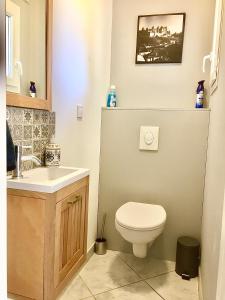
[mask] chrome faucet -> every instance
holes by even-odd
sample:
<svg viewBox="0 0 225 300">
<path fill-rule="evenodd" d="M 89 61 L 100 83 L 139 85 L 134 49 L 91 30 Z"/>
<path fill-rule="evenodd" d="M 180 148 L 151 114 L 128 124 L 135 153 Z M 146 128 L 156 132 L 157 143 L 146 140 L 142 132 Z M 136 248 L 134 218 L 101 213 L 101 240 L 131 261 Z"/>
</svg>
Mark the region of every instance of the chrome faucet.
<svg viewBox="0 0 225 300">
<path fill-rule="evenodd" d="M 14 171 L 13 169 L 12 177 L 15 178 L 23 178 L 22 169 L 22 162 L 25 161 L 33 161 L 36 165 L 41 166 L 42 163 L 40 159 L 33 155 L 29 155 L 25 156 L 22 155 L 22 150 L 25 149 L 31 149 L 31 146 L 25 146 L 15 145 L 16 164 L 16 167 Z"/>
</svg>

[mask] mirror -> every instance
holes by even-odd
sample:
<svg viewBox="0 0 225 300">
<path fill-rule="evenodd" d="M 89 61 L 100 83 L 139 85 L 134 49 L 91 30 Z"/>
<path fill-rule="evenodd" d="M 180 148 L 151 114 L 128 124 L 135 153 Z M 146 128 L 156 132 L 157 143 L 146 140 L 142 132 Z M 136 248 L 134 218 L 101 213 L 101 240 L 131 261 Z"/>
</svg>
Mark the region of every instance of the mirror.
<svg viewBox="0 0 225 300">
<path fill-rule="evenodd" d="M 45 0 L 6 0 L 6 66 L 7 88 L 7 105 L 33 108 L 46 109 L 50 110 L 50 72 L 51 64 L 50 60 L 51 56 L 50 53 L 51 47 L 50 43 L 51 39 L 51 1 Z"/>
</svg>

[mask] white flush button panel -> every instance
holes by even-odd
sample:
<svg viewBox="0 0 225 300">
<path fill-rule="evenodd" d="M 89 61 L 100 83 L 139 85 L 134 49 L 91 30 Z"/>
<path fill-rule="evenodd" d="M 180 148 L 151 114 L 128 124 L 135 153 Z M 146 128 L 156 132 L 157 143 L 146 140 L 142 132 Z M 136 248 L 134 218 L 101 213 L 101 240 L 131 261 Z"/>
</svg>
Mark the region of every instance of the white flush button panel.
<svg viewBox="0 0 225 300">
<path fill-rule="evenodd" d="M 158 149 L 159 131 L 159 127 L 153 127 L 141 126 L 140 131 L 140 142 L 139 149 L 142 150 L 157 151 Z"/>
</svg>

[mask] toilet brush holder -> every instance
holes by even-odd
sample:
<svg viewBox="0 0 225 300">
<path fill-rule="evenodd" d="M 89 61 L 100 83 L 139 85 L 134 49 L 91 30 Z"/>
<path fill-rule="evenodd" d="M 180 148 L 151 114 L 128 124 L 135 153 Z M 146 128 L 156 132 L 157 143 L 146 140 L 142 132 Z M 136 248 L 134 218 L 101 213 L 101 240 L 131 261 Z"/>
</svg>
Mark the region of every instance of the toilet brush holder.
<svg viewBox="0 0 225 300">
<path fill-rule="evenodd" d="M 107 250 L 107 240 L 103 238 L 98 238 L 97 240 L 96 238 L 95 245 L 95 253 L 98 255 L 102 255 L 106 254 Z"/>
</svg>

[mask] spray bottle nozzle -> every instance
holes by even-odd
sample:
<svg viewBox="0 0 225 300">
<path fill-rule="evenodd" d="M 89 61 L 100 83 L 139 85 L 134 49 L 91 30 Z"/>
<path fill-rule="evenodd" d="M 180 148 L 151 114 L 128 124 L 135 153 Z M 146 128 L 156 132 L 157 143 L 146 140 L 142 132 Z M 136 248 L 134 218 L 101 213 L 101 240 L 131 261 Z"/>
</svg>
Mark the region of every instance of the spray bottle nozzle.
<svg viewBox="0 0 225 300">
<path fill-rule="evenodd" d="M 198 82 L 198 84 L 202 84 L 203 85 L 205 81 L 206 80 L 202 80 Z"/>
</svg>

